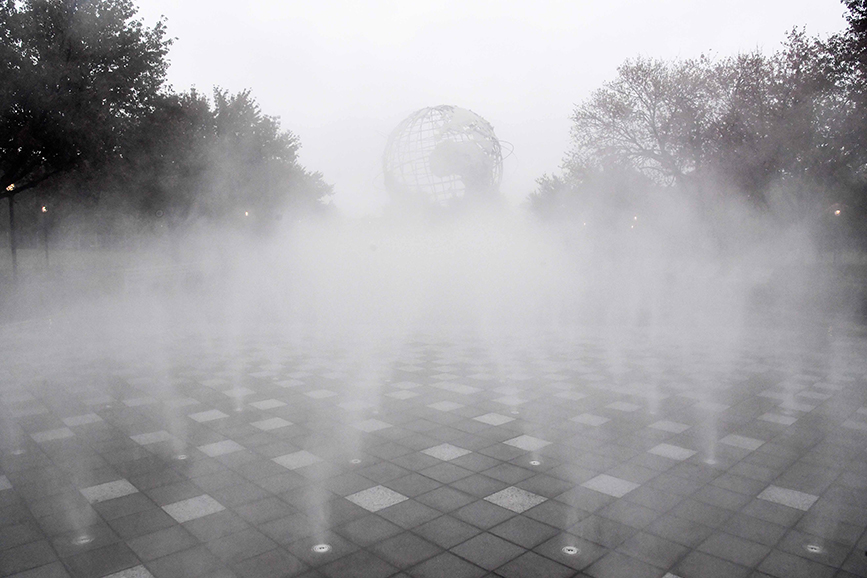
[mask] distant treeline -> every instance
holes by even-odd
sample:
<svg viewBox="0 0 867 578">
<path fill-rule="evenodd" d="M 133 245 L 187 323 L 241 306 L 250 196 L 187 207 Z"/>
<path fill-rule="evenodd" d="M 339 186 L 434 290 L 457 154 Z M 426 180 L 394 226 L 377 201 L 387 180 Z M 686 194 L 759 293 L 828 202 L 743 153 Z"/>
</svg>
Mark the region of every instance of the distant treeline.
<svg viewBox="0 0 867 578">
<path fill-rule="evenodd" d="M 165 83 L 170 44 L 163 20 L 149 28 L 136 18 L 137 8 L 130 0 L 0 0 L 0 199 L 9 199 L 0 212 L 14 210 L 16 238 L 26 241 L 44 227 L 62 227 L 64 222 L 88 223 L 109 239 L 147 228 L 177 229 L 198 222 L 212 222 L 264 230 L 284 219 L 295 219 L 327 208 L 331 189 L 319 173 L 307 171 L 298 161 L 299 139 L 281 127 L 277 118 L 263 114 L 248 90 L 233 94 L 217 88 L 208 96 L 193 90 L 177 94 Z M 9 230 L 10 218 L 2 218 L 0 230 Z"/>
<path fill-rule="evenodd" d="M 572 119 L 572 146 L 565 157 L 561 174 L 542 177 L 528 204 L 545 218 L 577 219 L 607 228 L 632 227 L 634 214 L 652 215 L 658 207 L 689 203 L 695 214 L 705 215 L 711 223 L 733 199 L 760 209 L 780 225 L 803 225 L 818 233 L 825 245 L 867 245 L 867 4 L 867 0 L 845 0 L 848 28 L 826 39 L 808 37 L 802 30 L 792 30 L 780 51 L 771 55 L 755 52 L 722 58 L 703 56 L 697 59 L 668 61 L 641 57 L 628 60 L 618 68 L 616 77 L 575 107 Z"/>
</svg>

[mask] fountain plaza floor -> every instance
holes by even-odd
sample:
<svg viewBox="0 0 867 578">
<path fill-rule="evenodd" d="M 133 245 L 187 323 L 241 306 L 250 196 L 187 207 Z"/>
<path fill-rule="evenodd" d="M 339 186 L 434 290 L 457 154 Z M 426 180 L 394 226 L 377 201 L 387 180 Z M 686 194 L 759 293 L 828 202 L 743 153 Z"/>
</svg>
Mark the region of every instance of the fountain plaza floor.
<svg viewBox="0 0 867 578">
<path fill-rule="evenodd" d="M 792 345 L 787 337 L 759 331 L 724 355 L 715 346 L 640 333 L 618 341 L 588 332 L 562 332 L 526 342 L 518 336 L 494 346 L 477 335 L 411 335 L 395 341 L 327 347 L 310 340 L 246 336 L 237 343 L 193 334 L 163 339 L 126 352 L 72 343 L 51 353 L 28 346 L 17 329 L 3 338 L 4 362 L 0 372 L 0 576 L 156 578 L 322 576 L 330 577 L 562 577 L 807 578 L 867 576 L 867 350 L 864 339 L 840 336 Z"/>
</svg>

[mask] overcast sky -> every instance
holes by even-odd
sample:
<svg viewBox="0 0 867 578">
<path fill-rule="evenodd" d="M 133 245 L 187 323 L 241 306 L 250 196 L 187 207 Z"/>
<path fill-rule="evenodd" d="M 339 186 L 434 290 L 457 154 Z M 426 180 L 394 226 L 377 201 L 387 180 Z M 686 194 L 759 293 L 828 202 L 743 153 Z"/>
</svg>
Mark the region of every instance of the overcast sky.
<svg viewBox="0 0 867 578">
<path fill-rule="evenodd" d="M 296 133 L 302 141 L 301 161 L 308 169 L 321 171 L 335 188 L 335 203 L 351 216 L 375 212 L 387 201 L 381 177 L 381 155 L 388 135 L 398 122 L 419 108 L 447 103 L 471 109 L 491 122 L 499 138 L 511 144 L 515 153 L 506 160 L 502 190 L 515 203 L 525 197 L 541 174 L 556 172 L 569 145 L 570 115 L 575 104 L 612 77 L 624 59 L 638 55 L 668 59 L 694 57 L 704 53 L 722 56 L 755 49 L 774 52 L 790 28 L 804 26 L 810 35 L 827 35 L 845 28 L 844 7 L 838 0 L 652 0 L 626 2 L 622 0 L 453 0 L 433 2 L 410 0 L 181 0 L 138 0 L 140 17 L 149 25 L 165 15 L 170 36 L 177 38 L 170 54 L 169 80 L 177 91 L 195 88 L 209 93 L 214 84 L 235 92 L 249 87 L 265 113 L 281 117 L 283 127 Z"/>
</svg>

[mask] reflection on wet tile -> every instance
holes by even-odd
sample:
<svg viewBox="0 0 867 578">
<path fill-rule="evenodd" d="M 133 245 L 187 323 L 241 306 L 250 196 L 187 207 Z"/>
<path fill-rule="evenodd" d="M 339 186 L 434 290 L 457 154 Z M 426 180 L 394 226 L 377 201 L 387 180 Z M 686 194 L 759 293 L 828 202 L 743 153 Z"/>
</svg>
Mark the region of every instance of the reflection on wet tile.
<svg viewBox="0 0 867 578">
<path fill-rule="evenodd" d="M 376 419 L 369 419 L 364 421 L 351 424 L 353 428 L 369 433 L 382 430 L 387 428 L 394 427 L 390 424 Z"/>
<path fill-rule="evenodd" d="M 610 419 L 605 417 L 587 413 L 586 413 L 570 418 L 571 421 L 591 426 L 599 426 L 604 424 L 610 421 Z"/>
<path fill-rule="evenodd" d="M 291 425 L 293 423 L 281 418 L 276 417 L 253 422 L 252 421 L 251 425 L 263 431 L 268 431 Z"/>
<path fill-rule="evenodd" d="M 78 426 L 95 423 L 103 421 L 101 417 L 93 413 L 64 418 L 62 420 L 65 425 L 69 427 L 73 427 Z"/>
<path fill-rule="evenodd" d="M 31 434 L 31 438 L 38 443 L 46 442 L 74 437 L 74 432 L 68 428 L 59 428 L 56 429 L 39 432 Z"/>
<path fill-rule="evenodd" d="M 200 518 L 215 513 L 225 510 L 224 506 L 218 502 L 211 496 L 205 494 L 163 506 L 163 510 L 178 522 L 182 523 Z"/>
<path fill-rule="evenodd" d="M 734 447 L 736 447 L 753 451 L 764 445 L 764 441 L 734 434 L 731 434 L 719 440 L 722 443 Z"/>
<path fill-rule="evenodd" d="M 647 451 L 650 453 L 664 457 L 680 461 L 688 459 L 698 452 L 677 446 L 668 444 L 660 444 Z"/>
<path fill-rule="evenodd" d="M 758 498 L 804 511 L 806 511 L 818 500 L 818 496 L 776 486 L 770 485 L 757 496 Z"/>
<path fill-rule="evenodd" d="M 471 451 L 446 443 L 421 451 L 423 453 L 443 461 L 448 461 L 472 453 Z"/>
<path fill-rule="evenodd" d="M 551 444 L 551 442 L 527 435 L 522 435 L 503 442 L 508 445 L 527 451 L 536 451 Z"/>
<path fill-rule="evenodd" d="M 500 414 L 494 413 L 489 413 L 473 418 L 473 419 L 480 422 L 494 426 L 497 426 L 514 421 L 514 418 L 504 416 Z"/>
<path fill-rule="evenodd" d="M 81 494 L 92 504 L 137 493 L 139 490 L 128 481 L 124 479 L 97 485 L 86 488 L 80 490 Z"/>
<path fill-rule="evenodd" d="M 546 501 L 547 498 L 513 486 L 504 489 L 483 499 L 489 502 L 518 513 L 521 513 Z"/>
<path fill-rule="evenodd" d="M 632 482 L 604 474 L 601 474 L 581 484 L 584 487 L 612 496 L 619 498 L 639 487 L 639 485 Z"/>
<path fill-rule="evenodd" d="M 662 431 L 679 434 L 690 428 L 691 426 L 684 424 L 665 420 L 661 420 L 649 425 L 648 427 Z"/>
<path fill-rule="evenodd" d="M 273 458 L 273 461 L 286 468 L 292 470 L 308 466 L 323 461 L 322 459 L 305 450 L 300 451 Z"/>
<path fill-rule="evenodd" d="M 145 445 L 167 441 L 174 439 L 170 433 L 164 430 L 136 435 L 130 437 L 132 440 L 141 445 Z"/>
<path fill-rule="evenodd" d="M 197 422 L 203 423 L 229 417 L 228 415 L 216 409 L 212 410 L 211 410 L 190 414 L 187 416 Z"/>
<path fill-rule="evenodd" d="M 224 440 L 219 442 L 198 446 L 198 449 L 210 457 L 214 457 L 226 454 L 244 450 L 243 446 L 232 440 Z"/>
<path fill-rule="evenodd" d="M 346 499 L 371 512 L 375 512 L 402 502 L 408 499 L 407 497 L 383 486 L 379 485 L 345 497 Z"/>
</svg>

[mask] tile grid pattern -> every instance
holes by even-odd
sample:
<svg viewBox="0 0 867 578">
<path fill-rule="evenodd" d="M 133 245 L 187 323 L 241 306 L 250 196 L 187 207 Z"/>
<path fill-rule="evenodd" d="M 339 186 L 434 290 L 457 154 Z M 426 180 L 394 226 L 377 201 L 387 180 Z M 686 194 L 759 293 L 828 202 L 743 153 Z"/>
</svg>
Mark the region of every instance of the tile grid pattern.
<svg viewBox="0 0 867 578">
<path fill-rule="evenodd" d="M 355 575 L 361 567 L 365 575 L 634 576 L 790 576 L 796 567 L 812 576 L 867 576 L 865 560 L 867 401 L 863 342 L 847 343 L 850 354 L 832 367 L 808 351 L 765 352 L 758 338 L 729 362 L 716 361 L 711 351 L 686 358 L 674 342 L 651 349 L 642 341 L 614 352 L 592 337 L 554 336 L 536 351 L 525 351 L 520 338 L 491 349 L 484 342 L 421 335 L 373 353 L 383 363 L 371 377 L 369 364 L 344 353 L 257 337 L 218 353 L 194 335 L 172 344 L 178 360 L 167 369 L 118 352 L 94 362 L 62 357 L 48 364 L 24 356 L 0 377 L 0 576 L 174 576 Z M 326 554 L 311 550 L 320 541 L 333 546 Z"/>
</svg>

